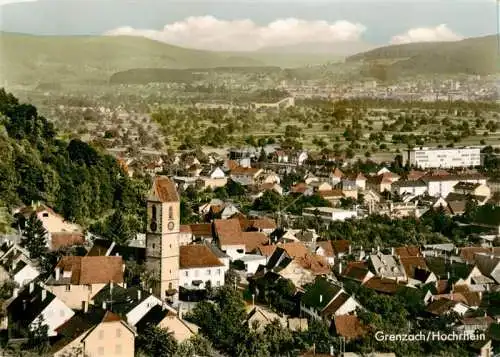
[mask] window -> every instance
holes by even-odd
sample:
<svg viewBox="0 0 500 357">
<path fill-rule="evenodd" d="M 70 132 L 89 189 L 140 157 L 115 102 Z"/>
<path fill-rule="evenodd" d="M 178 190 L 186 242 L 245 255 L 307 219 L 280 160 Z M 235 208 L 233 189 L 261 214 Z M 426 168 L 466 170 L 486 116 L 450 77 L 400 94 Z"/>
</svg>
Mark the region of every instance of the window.
<svg viewBox="0 0 500 357">
<path fill-rule="evenodd" d="M 217 275 L 221 275 L 221 269 L 217 269 Z"/>
<path fill-rule="evenodd" d="M 99 356 L 103 356 L 104 354 L 104 347 L 99 347 L 98 350 L 98 354 Z"/>
<path fill-rule="evenodd" d="M 120 345 L 116 345 L 115 348 L 115 354 L 121 354 L 122 352 L 122 346 Z"/>
<path fill-rule="evenodd" d="M 171 290 L 173 289 L 173 286 L 171 282 L 168 284 L 168 289 Z"/>
<path fill-rule="evenodd" d="M 211 275 L 211 270 L 209 269 L 206 270 L 206 275 Z"/>
<path fill-rule="evenodd" d="M 152 243 L 152 249 L 155 249 L 155 245 L 156 244 Z"/>
<path fill-rule="evenodd" d="M 118 328 L 116 330 L 116 337 L 119 338 L 121 337 L 121 330 L 122 329 Z"/>
<path fill-rule="evenodd" d="M 88 286 L 88 291 L 91 292 L 92 292 L 92 286 L 90 283 Z"/>
<path fill-rule="evenodd" d="M 49 214 L 45 212 L 45 213 L 42 214 L 43 217 L 46 218 L 50 215 Z"/>
<path fill-rule="evenodd" d="M 156 223 L 157 219 L 157 211 L 156 206 L 152 206 L 152 221 L 155 221 Z"/>
<path fill-rule="evenodd" d="M 98 336 L 99 339 L 102 340 L 104 339 L 104 331 L 102 330 L 100 330 Z"/>
<path fill-rule="evenodd" d="M 173 208 L 171 207 L 169 207 L 169 219 L 173 219 Z"/>
<path fill-rule="evenodd" d="M 65 291 L 69 292 L 71 289 L 71 285 L 66 285 Z"/>
<path fill-rule="evenodd" d="M 189 271 L 185 271 L 185 276 L 188 277 L 189 275 Z"/>
<path fill-rule="evenodd" d="M 220 286 L 220 282 L 218 279 L 216 282 L 217 287 L 218 286 Z"/>
</svg>

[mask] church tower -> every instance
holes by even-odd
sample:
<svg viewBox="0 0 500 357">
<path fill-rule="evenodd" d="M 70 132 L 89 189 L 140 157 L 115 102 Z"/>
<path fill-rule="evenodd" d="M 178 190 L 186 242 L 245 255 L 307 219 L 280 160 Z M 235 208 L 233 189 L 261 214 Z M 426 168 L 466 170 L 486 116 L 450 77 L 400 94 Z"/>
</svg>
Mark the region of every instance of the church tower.
<svg viewBox="0 0 500 357">
<path fill-rule="evenodd" d="M 178 297 L 179 281 L 179 243 L 180 221 L 180 200 L 174 182 L 167 177 L 157 176 L 154 180 L 147 202 L 146 254 L 146 266 L 148 271 L 152 273 L 155 278 L 153 286 L 153 293 L 164 301 L 166 300 L 175 303 Z"/>
</svg>

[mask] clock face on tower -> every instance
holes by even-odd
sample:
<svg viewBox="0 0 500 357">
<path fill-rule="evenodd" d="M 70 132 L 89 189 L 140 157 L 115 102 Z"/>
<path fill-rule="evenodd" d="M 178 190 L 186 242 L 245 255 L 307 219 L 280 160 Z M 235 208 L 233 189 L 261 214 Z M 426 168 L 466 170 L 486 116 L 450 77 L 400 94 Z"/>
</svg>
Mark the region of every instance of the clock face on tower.
<svg viewBox="0 0 500 357">
<path fill-rule="evenodd" d="M 169 222 L 168 225 L 168 230 L 172 231 L 174 228 L 174 223 L 173 222 Z"/>
</svg>

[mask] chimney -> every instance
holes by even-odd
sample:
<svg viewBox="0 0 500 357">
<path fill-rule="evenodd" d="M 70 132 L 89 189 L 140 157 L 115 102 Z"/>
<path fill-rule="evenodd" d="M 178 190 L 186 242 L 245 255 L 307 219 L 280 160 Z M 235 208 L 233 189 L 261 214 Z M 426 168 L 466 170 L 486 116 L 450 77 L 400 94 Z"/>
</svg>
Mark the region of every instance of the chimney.
<svg viewBox="0 0 500 357">
<path fill-rule="evenodd" d="M 450 277 L 450 272 L 447 272 L 447 278 L 449 281 Z"/>
<path fill-rule="evenodd" d="M 29 292 L 31 295 L 34 291 L 35 286 L 34 288 L 34 282 L 30 282 L 29 285 Z"/>
<path fill-rule="evenodd" d="M 339 262 L 339 268 L 338 266 L 339 274 L 342 274 L 342 262 Z"/>
<path fill-rule="evenodd" d="M 482 291 L 477 292 L 479 293 L 479 300 L 481 301 L 483 296 L 482 295 Z"/>
<path fill-rule="evenodd" d="M 23 300 L 23 310 L 24 312 L 27 308 L 27 301 L 25 300 Z"/>
<path fill-rule="evenodd" d="M 393 246 L 391 249 L 391 255 L 394 256 L 395 254 L 395 249 Z"/>
<path fill-rule="evenodd" d="M 89 304 L 87 300 L 83 301 L 82 300 L 83 311 L 84 313 L 88 313 Z"/>
<path fill-rule="evenodd" d="M 348 253 L 349 255 L 352 254 L 352 248 L 351 244 L 349 244 L 348 249 Z"/>
<path fill-rule="evenodd" d="M 41 300 L 43 301 L 45 300 L 47 295 L 47 291 L 44 289 L 42 289 L 41 296 Z"/>
<path fill-rule="evenodd" d="M 107 305 L 105 301 L 103 301 L 102 305 L 102 309 L 105 310 L 107 309 Z"/>
<path fill-rule="evenodd" d="M 13 297 L 16 298 L 17 298 L 17 297 L 19 293 L 19 288 L 14 288 L 13 291 Z"/>
<path fill-rule="evenodd" d="M 127 289 L 127 283 L 125 282 L 123 282 L 123 288 L 126 289 Z"/>
<path fill-rule="evenodd" d="M 322 303 L 323 301 L 323 296 L 321 293 L 319 296 L 319 302 Z"/>
<path fill-rule="evenodd" d="M 151 294 L 153 294 L 153 290 L 151 287 L 149 290 L 150 295 Z"/>
<path fill-rule="evenodd" d="M 137 298 L 139 302 L 141 299 L 141 295 L 142 293 L 140 289 L 138 289 L 137 292 Z"/>
<path fill-rule="evenodd" d="M 61 268 L 60 267 L 56 267 L 55 272 L 55 278 L 56 280 L 60 280 L 61 270 Z"/>
<path fill-rule="evenodd" d="M 377 246 L 377 253 L 380 253 L 380 246 Z"/>
<path fill-rule="evenodd" d="M 122 266 L 122 272 L 125 272 L 126 266 L 124 263 Z"/>
</svg>

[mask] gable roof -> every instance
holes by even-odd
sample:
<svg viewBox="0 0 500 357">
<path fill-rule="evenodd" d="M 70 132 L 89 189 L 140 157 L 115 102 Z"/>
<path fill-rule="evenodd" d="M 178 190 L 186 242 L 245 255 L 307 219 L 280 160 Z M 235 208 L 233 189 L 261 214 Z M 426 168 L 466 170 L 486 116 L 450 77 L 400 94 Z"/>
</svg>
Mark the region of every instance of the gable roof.
<svg viewBox="0 0 500 357">
<path fill-rule="evenodd" d="M 163 176 L 156 176 L 154 180 L 150 194 L 150 197 L 155 199 L 161 202 L 179 202 L 179 196 L 175 184 L 170 178 Z"/>
<path fill-rule="evenodd" d="M 500 247 L 489 247 L 491 248 L 483 247 L 462 247 L 464 248 L 460 248 L 460 256 L 465 260 L 470 263 L 474 263 L 475 261 L 475 256 L 478 254 L 482 253 L 486 255 L 490 255 L 499 256 L 500 258 Z"/>
<path fill-rule="evenodd" d="M 355 339 L 363 336 L 366 332 L 357 316 L 355 315 L 341 315 L 339 316 L 335 316 L 334 320 L 334 324 L 337 334 L 349 340 Z"/>
<path fill-rule="evenodd" d="M 301 242 L 291 242 L 287 243 L 281 243 L 277 245 L 279 247 L 286 251 L 287 254 L 292 258 L 304 257 L 305 256 L 309 253 L 308 248 Z"/>
<path fill-rule="evenodd" d="M 415 277 L 415 270 L 418 269 L 424 270 L 428 270 L 428 268 L 425 259 L 422 257 L 413 256 L 411 257 L 400 257 L 400 261 L 402 266 L 403 266 L 405 272 L 408 277 Z"/>
<path fill-rule="evenodd" d="M 224 265 L 214 253 L 205 245 L 184 245 L 179 247 L 180 253 L 179 262 L 180 260 L 180 269 L 204 268 L 213 267 L 218 267 Z"/>
<path fill-rule="evenodd" d="M 341 239 L 343 240 L 331 240 L 332 248 L 333 246 L 334 253 L 338 254 L 343 253 L 348 253 L 351 244 L 349 240 Z"/>
<path fill-rule="evenodd" d="M 347 293 L 343 292 L 342 292 L 336 296 L 324 309 L 321 314 L 325 317 L 329 317 L 334 316 L 338 309 L 341 308 L 350 297 Z"/>
<path fill-rule="evenodd" d="M 333 283 L 322 277 L 317 277 L 313 283 L 305 287 L 305 292 L 301 299 L 301 303 L 306 306 L 310 308 L 314 308 L 321 311 L 326 307 L 327 307 L 334 297 L 342 291 L 341 287 Z"/>
<path fill-rule="evenodd" d="M 365 287 L 382 293 L 393 294 L 397 292 L 401 288 L 406 286 L 406 282 L 399 282 L 394 279 L 375 277 L 370 278 L 364 285 Z"/>
<path fill-rule="evenodd" d="M 331 269 L 324 258 L 320 256 L 309 254 L 301 257 L 294 258 L 294 261 L 301 267 L 310 271 L 316 275 L 325 275 L 331 273 Z"/>
<path fill-rule="evenodd" d="M 189 225 L 191 233 L 196 237 L 211 238 L 213 235 L 212 228 L 212 224 L 208 223 L 204 223 L 200 224 L 191 224 Z"/>
<path fill-rule="evenodd" d="M 406 246 L 402 247 L 399 247 L 395 248 L 395 254 L 402 258 L 403 257 L 414 257 L 419 256 L 421 255 L 420 250 L 420 248 L 416 246 Z"/>
<path fill-rule="evenodd" d="M 9 322 L 20 322 L 26 326 L 33 322 L 52 301 L 56 298 L 54 294 L 37 284 L 32 283 L 34 289 L 30 292 L 29 284 L 20 291 L 15 299 L 11 301 L 7 307 L 7 309 L 9 316 Z M 43 299 L 43 294 L 45 294 L 45 299 Z M 41 292 L 45 289 L 45 293 Z"/>
<path fill-rule="evenodd" d="M 277 247 L 277 245 L 273 244 L 269 245 L 262 245 L 257 248 L 257 252 L 261 255 L 267 257 L 271 257 L 275 251 Z"/>
<path fill-rule="evenodd" d="M 437 315 L 441 315 L 446 313 L 449 311 L 458 304 L 458 302 L 446 299 L 438 299 L 440 300 L 435 300 L 433 301 L 427 306 L 426 311 L 432 314 Z"/>
<path fill-rule="evenodd" d="M 136 286 L 128 288 L 124 288 L 118 285 L 113 285 L 112 290 L 109 283 L 92 298 L 93 302 L 96 306 L 99 306 L 106 302 L 106 306 L 113 312 L 120 315 L 125 315 L 149 297 L 152 295 Z"/>
<path fill-rule="evenodd" d="M 56 269 L 59 268 L 66 272 L 71 272 L 71 277 L 68 281 L 64 281 L 65 284 L 80 285 L 107 283 L 111 282 L 120 283 L 124 282 L 123 271 L 123 259 L 119 256 L 87 256 L 83 257 L 75 256 L 63 256 L 56 266 Z M 47 283 L 57 283 L 59 282 L 51 279 Z M 65 278 L 59 279 L 64 280 Z"/>
<path fill-rule="evenodd" d="M 317 242 L 318 248 L 322 248 L 326 257 L 332 257 L 335 255 L 331 240 L 327 240 L 329 241 L 321 241 Z"/>
<path fill-rule="evenodd" d="M 101 323 L 115 322 L 119 321 L 131 331 L 134 335 L 136 333 L 117 315 L 111 312 L 95 307 L 90 307 L 87 313 L 79 312 L 70 319 L 57 328 L 56 332 L 60 335 L 52 347 L 51 352 L 54 353 L 62 349 L 71 342 L 80 336 L 84 334 L 88 335 L 93 329 Z"/>
<path fill-rule="evenodd" d="M 51 247 L 53 250 L 57 250 L 61 248 L 70 246 L 75 245 L 84 244 L 85 240 L 83 233 L 77 232 L 54 232 L 50 234 L 51 240 Z"/>
</svg>

